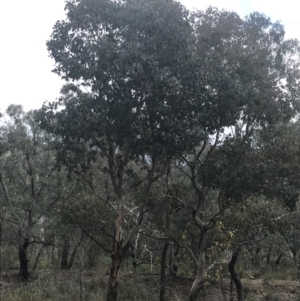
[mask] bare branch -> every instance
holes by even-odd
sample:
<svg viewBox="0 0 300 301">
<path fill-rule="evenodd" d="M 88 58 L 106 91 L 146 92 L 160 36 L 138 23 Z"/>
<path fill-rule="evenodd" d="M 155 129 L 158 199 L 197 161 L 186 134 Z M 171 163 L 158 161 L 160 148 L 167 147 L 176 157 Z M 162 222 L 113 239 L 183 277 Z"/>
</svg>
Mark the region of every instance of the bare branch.
<svg viewBox="0 0 300 301">
<path fill-rule="evenodd" d="M 299 210 L 291 212 L 290 212 L 282 215 L 276 218 L 270 220 L 273 221 L 271 220 L 275 221 L 279 220 L 287 216 L 289 216 L 295 214 L 300 213 L 300 211 Z"/>
<path fill-rule="evenodd" d="M 163 241 L 169 239 L 168 235 L 167 237 L 159 237 L 145 233 L 141 230 L 140 229 L 139 233 L 146 236 L 154 239 L 157 240 Z"/>
<path fill-rule="evenodd" d="M 204 151 L 206 147 L 207 143 L 207 140 L 205 140 L 202 146 L 202 147 L 197 155 L 196 154 L 195 161 L 198 161 L 200 157 Z"/>
<path fill-rule="evenodd" d="M 203 221 L 200 221 L 202 220 L 198 217 L 200 216 L 195 215 L 194 218 L 195 223 L 200 227 L 201 231 L 202 231 L 203 228 L 204 230 L 205 225 Z"/>
<path fill-rule="evenodd" d="M 163 193 L 162 192 L 163 197 L 175 199 L 176 200 L 180 203 L 184 205 L 186 205 L 186 203 L 177 197 L 176 197 L 173 195 L 167 195 Z"/>
<path fill-rule="evenodd" d="M 80 228 L 85 235 L 91 239 L 99 246 L 100 246 L 101 249 L 108 253 L 109 253 L 111 252 L 112 251 L 104 247 L 102 243 L 100 243 L 97 239 L 96 240 L 94 236 L 88 233 L 78 220 L 77 219 L 77 223 Z"/>
<path fill-rule="evenodd" d="M 179 165 L 178 164 L 174 164 L 174 166 L 178 169 L 185 175 L 190 179 L 191 179 L 191 175 L 189 175 L 186 171 L 185 172 L 183 168 L 179 167 Z"/>
<path fill-rule="evenodd" d="M 129 233 L 128 234 L 123 248 L 124 248 L 125 252 L 128 247 L 129 249 L 131 239 L 136 235 L 143 221 L 144 215 L 147 211 L 146 208 L 150 195 L 151 188 L 153 183 L 161 177 L 165 170 L 166 166 L 159 171 L 157 175 L 153 175 L 156 167 L 156 163 L 154 159 L 152 161 L 152 167 L 150 171 L 148 173 L 148 181 L 147 185 L 143 194 L 144 195 L 143 202 L 143 203 L 140 208 L 139 214 L 138 214 L 136 223 Z"/>
<path fill-rule="evenodd" d="M 205 269 L 204 273 L 204 277 L 206 276 L 209 271 L 213 269 L 216 265 L 226 265 L 229 263 L 226 261 L 224 262 L 217 262 L 212 264 L 208 267 Z"/>
<path fill-rule="evenodd" d="M 193 260 L 196 265 L 198 265 L 198 261 L 197 261 L 196 257 L 191 249 L 184 245 L 178 244 L 178 246 L 183 248 L 188 251 L 189 254 Z"/>
<path fill-rule="evenodd" d="M 215 226 L 220 219 L 221 219 L 223 211 L 216 213 L 215 215 L 211 217 L 208 223 L 205 228 L 207 229 L 205 230 L 209 230 L 214 227 L 215 227 Z"/>
</svg>

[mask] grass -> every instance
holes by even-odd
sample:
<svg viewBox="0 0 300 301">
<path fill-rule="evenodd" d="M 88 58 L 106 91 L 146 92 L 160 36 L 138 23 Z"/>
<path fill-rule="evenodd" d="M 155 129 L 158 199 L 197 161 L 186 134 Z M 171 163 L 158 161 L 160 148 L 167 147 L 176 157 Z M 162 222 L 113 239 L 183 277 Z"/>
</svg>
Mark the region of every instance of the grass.
<svg viewBox="0 0 300 301">
<path fill-rule="evenodd" d="M 41 261 L 37 271 L 31 275 L 30 279 L 26 282 L 22 282 L 19 276 L 17 270 L 8 270 L 3 273 L 4 285 L 0 286 L 0 300 L 11 301 L 94 301 L 102 301 L 106 300 L 106 291 L 108 282 L 110 263 L 110 258 L 102 257 L 98 264 L 98 268 L 93 270 L 85 270 L 81 276 L 80 267 L 75 265 L 71 270 L 61 270 L 53 267 L 46 262 Z M 119 300 L 126 301 L 150 301 L 159 300 L 159 267 L 154 265 L 151 270 L 150 265 L 141 265 L 134 269 L 130 263 L 127 266 L 126 261 L 122 268 L 119 287 Z M 257 296 L 258 291 L 265 296 L 266 300 L 278 301 L 278 294 L 275 293 L 276 289 L 285 290 L 287 295 L 291 292 L 279 283 L 281 280 L 290 281 L 296 283 L 297 270 L 292 266 L 287 265 L 273 272 L 270 267 L 265 266 L 258 270 L 252 270 L 251 275 L 256 276 L 257 281 L 249 279 L 248 275 L 244 275 L 244 283 L 250 285 L 250 288 L 245 287 L 245 291 L 246 301 L 261 300 Z M 166 290 L 167 301 L 182 301 L 188 299 L 189 290 L 193 281 L 193 277 L 188 278 L 179 276 L 175 278 L 169 278 Z M 199 300 L 211 301 L 214 300 L 222 300 L 217 282 L 212 283 L 205 288 L 206 293 L 206 297 L 202 296 Z M 227 290 L 229 287 L 229 280 L 225 276 L 224 283 Z M 295 287 L 295 296 L 300 294 L 300 288 Z M 256 282 L 261 284 L 256 288 L 253 286 Z M 272 284 L 268 285 L 270 280 L 272 280 Z M 228 276 L 226 272 L 224 275 Z"/>
<path fill-rule="evenodd" d="M 64 271 L 60 270 L 47 269 L 43 270 L 39 270 L 26 282 L 21 282 L 17 275 L 17 271 L 14 271 L 14 277 L 10 277 L 10 286 L 1 290 L 0 300 L 11 301 L 71 301 L 80 301 L 80 273 L 77 269 Z M 159 299 L 159 279 L 157 275 L 144 275 L 136 273 L 123 274 L 120 279 L 119 292 L 119 300 L 126 301 L 150 301 Z M 108 280 L 108 275 L 100 270 L 94 271 L 85 271 L 83 275 L 82 296 L 82 300 L 87 301 L 104 301 L 106 298 L 106 291 Z M 176 300 L 180 301 L 184 300 L 180 291 L 176 291 Z M 174 300 L 174 297 L 168 300 Z"/>
<path fill-rule="evenodd" d="M 283 265 L 279 267 L 273 268 L 271 266 L 265 265 L 259 268 L 254 269 L 250 271 L 249 275 L 253 276 L 256 279 L 261 279 L 265 281 L 274 280 L 278 280 L 295 281 L 299 280 L 297 277 L 297 269 L 295 266 L 291 265 Z M 246 278 L 245 271 L 244 271 L 239 274 L 242 274 L 242 278 Z"/>
</svg>

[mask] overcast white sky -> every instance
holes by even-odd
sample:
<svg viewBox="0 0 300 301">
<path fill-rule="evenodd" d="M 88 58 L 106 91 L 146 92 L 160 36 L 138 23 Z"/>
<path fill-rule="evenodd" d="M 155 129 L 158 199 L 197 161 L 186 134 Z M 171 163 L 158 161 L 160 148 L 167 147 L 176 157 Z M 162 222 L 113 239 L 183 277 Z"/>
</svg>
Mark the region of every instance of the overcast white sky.
<svg viewBox="0 0 300 301">
<path fill-rule="evenodd" d="M 54 23 L 59 19 L 64 18 L 64 0 L 16 0 L 12 1 L 8 0 L 2 0 L 0 3 L 0 35 L 1 39 L 0 56 L 0 85 L 1 89 L 0 100 L 0 112 L 3 112 L 10 103 L 22 104 L 26 110 L 39 108 L 45 100 L 53 101 L 59 96 L 59 92 L 63 83 L 57 75 L 51 72 L 53 68 L 54 63 L 48 56 L 47 50 L 45 45 L 46 41 L 50 37 Z M 289 38 L 296 38 L 300 39 L 300 19 L 299 15 L 300 7 L 300 1 L 292 0 L 279 1 L 261 0 L 181 0 L 181 2 L 189 8 L 194 8 L 203 9 L 210 5 L 235 11 L 244 16 L 254 11 L 262 12 L 271 17 L 272 21 L 281 20 L 286 30 L 286 36 Z"/>
</svg>

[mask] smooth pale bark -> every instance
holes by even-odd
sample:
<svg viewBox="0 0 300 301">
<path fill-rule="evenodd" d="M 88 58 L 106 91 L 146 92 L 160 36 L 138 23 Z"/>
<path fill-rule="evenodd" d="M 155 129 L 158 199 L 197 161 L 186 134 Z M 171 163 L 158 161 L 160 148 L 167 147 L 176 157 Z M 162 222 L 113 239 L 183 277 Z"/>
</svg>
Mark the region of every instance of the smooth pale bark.
<svg viewBox="0 0 300 301">
<path fill-rule="evenodd" d="M 147 184 L 144 191 L 142 200 L 143 200 L 138 214 L 136 223 L 129 232 L 124 240 L 123 230 L 124 212 L 123 187 L 123 180 L 124 170 L 129 160 L 130 143 L 128 143 L 126 152 L 122 161 L 116 162 L 115 157 L 115 148 L 111 139 L 108 139 L 109 150 L 108 155 L 108 161 L 111 181 L 117 198 L 116 219 L 115 217 L 114 238 L 111 255 L 112 262 L 107 293 L 107 301 L 118 301 L 118 286 L 120 275 L 120 271 L 122 263 L 129 255 L 129 249 L 132 245 L 132 241 L 135 239 L 142 224 L 144 214 L 149 197 L 152 185 L 162 174 L 164 170 L 163 168 L 157 175 L 154 174 L 155 170 L 155 158 L 152 158 L 152 167 L 148 172 Z"/>
<path fill-rule="evenodd" d="M 199 253 L 197 268 L 197 274 L 196 278 L 193 283 L 190 293 L 189 301 L 196 301 L 198 297 L 199 292 L 204 283 L 205 273 L 205 252 L 206 232 L 203 226 L 201 232 L 200 242 Z"/>
</svg>

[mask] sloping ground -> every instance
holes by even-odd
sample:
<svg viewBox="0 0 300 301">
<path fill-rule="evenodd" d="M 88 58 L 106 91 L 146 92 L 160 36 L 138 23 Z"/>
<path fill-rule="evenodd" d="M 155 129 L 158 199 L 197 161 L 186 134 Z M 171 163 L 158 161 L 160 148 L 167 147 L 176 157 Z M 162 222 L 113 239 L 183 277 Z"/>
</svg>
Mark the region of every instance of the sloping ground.
<svg viewBox="0 0 300 301">
<path fill-rule="evenodd" d="M 81 274 L 79 270 L 40 270 L 37 274 L 33 275 L 28 282 L 24 283 L 18 275 L 18 271 L 9 271 L 3 272 L 1 276 L 0 297 L 0 301 L 16 301 L 20 300 L 25 301 L 29 300 L 38 301 L 45 300 L 62 301 L 71 300 L 73 301 L 80 300 L 95 301 L 105 300 L 105 291 L 108 280 L 107 275 L 96 271 L 86 271 Z M 296 281 L 273 280 L 265 281 L 257 279 L 243 279 L 242 281 L 245 289 L 246 301 L 300 301 L 300 283 Z M 159 275 L 155 274 L 143 274 L 130 273 L 122 275 L 120 283 L 120 301 L 154 301 L 159 300 Z M 166 293 L 168 301 L 179 301 L 188 300 L 189 290 L 193 281 L 192 279 L 180 277 L 173 277 L 168 279 Z M 201 292 L 201 296 L 198 300 L 213 301 L 224 300 L 218 282 L 211 284 L 207 284 Z M 226 299 L 229 300 L 230 283 L 228 279 L 223 279 L 223 286 Z"/>
</svg>

